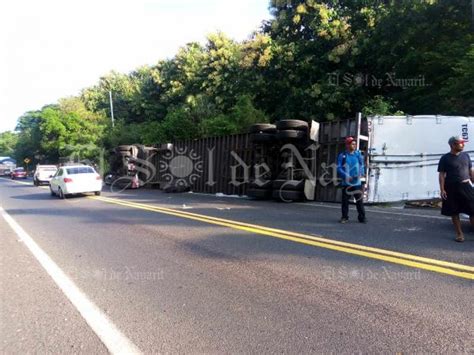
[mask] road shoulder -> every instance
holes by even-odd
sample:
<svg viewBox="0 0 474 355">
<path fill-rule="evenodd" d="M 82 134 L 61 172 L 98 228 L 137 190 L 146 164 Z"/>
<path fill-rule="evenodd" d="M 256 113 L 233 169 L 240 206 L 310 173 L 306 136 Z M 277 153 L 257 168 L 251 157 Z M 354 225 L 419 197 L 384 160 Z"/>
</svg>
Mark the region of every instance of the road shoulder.
<svg viewBox="0 0 474 355">
<path fill-rule="evenodd" d="M 3 219 L 0 217 L 0 264 L 2 272 L 0 274 L 0 340 L 1 338 L 0 353 L 22 353 L 31 352 L 33 348 L 38 353 L 107 353 L 106 349 L 97 337 L 23 244 Z"/>
</svg>

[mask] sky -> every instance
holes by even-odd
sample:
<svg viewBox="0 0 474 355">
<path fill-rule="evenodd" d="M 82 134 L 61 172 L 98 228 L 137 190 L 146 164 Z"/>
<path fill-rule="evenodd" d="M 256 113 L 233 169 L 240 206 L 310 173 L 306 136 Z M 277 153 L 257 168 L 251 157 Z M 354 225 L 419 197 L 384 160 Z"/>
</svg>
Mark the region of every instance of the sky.
<svg viewBox="0 0 474 355">
<path fill-rule="evenodd" d="M 82 89 L 96 84 L 101 76 L 113 70 L 126 73 L 143 65 L 152 65 L 162 59 L 173 57 L 181 46 L 193 41 L 205 43 L 207 34 L 219 31 L 238 41 L 245 39 L 260 26 L 262 21 L 271 18 L 268 9 L 269 0 L 79 0 L 21 0 L 17 1 L 5 1 L 0 4 L 0 132 L 14 129 L 18 118 L 25 112 L 40 109 L 45 105 L 55 103 L 62 97 L 78 95 Z"/>
</svg>

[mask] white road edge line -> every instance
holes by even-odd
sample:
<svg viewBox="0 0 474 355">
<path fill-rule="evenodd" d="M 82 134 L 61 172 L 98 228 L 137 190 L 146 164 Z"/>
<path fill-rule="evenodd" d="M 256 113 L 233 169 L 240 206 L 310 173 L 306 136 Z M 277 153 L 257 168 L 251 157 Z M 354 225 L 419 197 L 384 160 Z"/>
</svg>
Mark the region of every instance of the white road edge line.
<svg viewBox="0 0 474 355">
<path fill-rule="evenodd" d="M 2 216 L 30 251 L 69 300 L 79 312 L 94 332 L 112 354 L 141 354 L 141 352 L 111 321 L 73 282 L 59 267 L 36 243 L 20 225 L 0 206 L 0 213 Z"/>
</svg>

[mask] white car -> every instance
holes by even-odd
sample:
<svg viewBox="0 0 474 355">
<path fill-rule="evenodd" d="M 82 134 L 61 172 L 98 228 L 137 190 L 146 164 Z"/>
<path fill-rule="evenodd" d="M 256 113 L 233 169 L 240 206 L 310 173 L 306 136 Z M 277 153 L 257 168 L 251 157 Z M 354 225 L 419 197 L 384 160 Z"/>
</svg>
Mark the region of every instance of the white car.
<svg viewBox="0 0 474 355">
<path fill-rule="evenodd" d="M 52 178 L 56 173 L 58 169 L 55 165 L 37 165 L 35 171 L 33 178 L 34 186 L 38 186 L 45 183 L 49 184 Z"/>
<path fill-rule="evenodd" d="M 84 165 L 73 165 L 71 166 L 66 166 L 60 167 L 50 182 L 50 189 L 52 197 L 56 195 L 63 199 L 72 194 L 91 193 L 95 193 L 95 195 L 100 195 L 102 188 L 102 179 L 99 174 L 95 171 L 93 167 Z"/>
</svg>

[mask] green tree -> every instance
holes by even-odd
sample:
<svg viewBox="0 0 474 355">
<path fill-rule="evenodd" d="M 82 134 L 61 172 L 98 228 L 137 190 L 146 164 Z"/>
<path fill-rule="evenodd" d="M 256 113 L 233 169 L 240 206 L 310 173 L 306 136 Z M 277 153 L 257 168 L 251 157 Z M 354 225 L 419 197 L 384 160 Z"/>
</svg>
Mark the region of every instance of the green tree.
<svg viewBox="0 0 474 355">
<path fill-rule="evenodd" d="M 107 129 L 107 133 L 104 138 L 104 147 L 109 149 L 115 147 L 119 145 L 127 144 L 143 144 L 141 143 L 153 144 L 149 140 L 145 142 L 145 136 L 149 135 L 153 135 L 156 130 L 152 130 L 152 127 L 146 128 L 148 127 L 146 123 L 125 123 L 123 119 L 116 122 L 114 129 L 110 127 Z"/>
<path fill-rule="evenodd" d="M 13 132 L 8 131 L 0 133 L 0 156 L 9 156 L 13 157 L 15 154 L 15 147 L 18 141 L 18 134 L 17 134 Z"/>
<path fill-rule="evenodd" d="M 185 107 L 179 107 L 169 112 L 159 127 L 160 133 L 162 138 L 166 141 L 170 141 L 190 139 L 196 138 L 199 134 L 198 127 L 196 123 L 193 119 L 191 113 L 189 109 Z"/>
<path fill-rule="evenodd" d="M 205 95 L 212 99 L 218 109 L 225 113 L 234 105 L 237 95 L 241 93 L 240 70 L 239 64 L 242 54 L 240 45 L 226 36 L 225 34 L 218 32 L 208 36 L 206 48 L 207 54 L 206 62 L 203 68 L 203 81 L 201 87 Z"/>
<path fill-rule="evenodd" d="M 264 32 L 272 38 L 273 55 L 267 79 L 270 84 L 268 103 L 264 108 L 274 119 L 293 116 L 304 118 L 329 119 L 351 115 L 365 107 L 376 96 L 382 96 L 397 104 L 397 108 L 412 114 L 432 112 L 452 112 L 453 99 L 443 98 L 447 93 L 443 88 L 456 86 L 453 80 L 463 81 L 459 71 L 464 72 L 469 59 L 466 54 L 473 42 L 473 34 L 471 29 L 470 2 L 466 0 L 441 1 L 437 0 L 399 1 L 355 0 L 348 1 L 336 0 L 315 1 L 311 0 L 297 0 L 283 1 L 275 0 L 270 3 L 270 8 L 275 17 L 265 25 Z M 459 102 L 469 102 L 469 92 L 463 89 L 455 107 L 460 107 Z"/>
<path fill-rule="evenodd" d="M 231 108 L 230 113 L 226 115 L 222 114 L 204 119 L 201 123 L 200 128 L 202 136 L 216 136 L 246 132 L 248 130 L 249 126 L 255 123 L 263 123 L 268 122 L 268 118 L 262 111 L 255 108 L 249 95 L 241 95 L 237 100 L 236 104 Z"/>
<path fill-rule="evenodd" d="M 231 134 L 235 134 L 239 132 L 237 125 L 227 116 L 223 114 L 220 114 L 216 116 L 204 119 L 200 125 L 200 131 L 202 136 L 207 137 L 227 135 Z"/>
<path fill-rule="evenodd" d="M 468 114 L 463 105 L 455 104 L 460 111 L 453 110 L 453 98 L 445 98 L 447 85 L 454 89 L 458 80 L 463 81 L 463 75 L 459 71 L 467 73 L 464 68 L 472 67 L 468 53 L 474 41 L 471 13 L 471 2 L 467 0 L 424 0 L 414 1 L 404 0 L 390 3 L 369 35 L 359 39 L 361 53 L 359 62 L 365 71 L 379 78 L 387 79 L 382 89 L 372 88 L 371 95 L 378 94 L 388 97 L 399 103 L 400 109 L 411 114 L 446 113 Z M 469 91 L 461 90 L 456 98 L 462 102 L 470 100 Z M 390 77 L 398 79 L 395 83 Z"/>
<path fill-rule="evenodd" d="M 140 91 L 140 81 L 137 74 L 128 75 L 119 73 L 113 71 L 102 77 L 101 77 L 98 84 L 90 88 L 84 89 L 81 94 L 81 98 L 88 110 L 93 112 L 100 113 L 105 116 L 111 117 L 110 104 L 110 98 L 109 93 L 112 93 L 112 98 L 114 114 L 115 119 L 120 120 L 124 120 L 128 122 L 141 122 L 144 120 L 141 109 L 140 104 L 136 105 L 136 98 Z"/>
<path fill-rule="evenodd" d="M 265 109 L 274 119 L 291 118 L 296 118 L 321 120 L 344 116 L 353 111 L 352 98 L 357 97 L 357 88 L 345 87 L 329 81 L 332 75 L 345 72 L 353 55 L 353 49 L 355 41 L 355 35 L 349 21 L 350 17 L 346 16 L 337 2 L 306 0 L 283 1 L 273 0 L 270 4 L 270 9 L 275 18 L 265 25 L 264 30 L 272 39 L 272 60 L 266 78 L 270 87 L 267 100 L 268 104 Z"/>
<path fill-rule="evenodd" d="M 269 112 L 273 111 L 274 99 L 274 89 L 271 84 L 273 81 L 271 80 L 272 76 L 271 65 L 274 53 L 273 48 L 274 44 L 272 38 L 266 34 L 255 32 L 251 38 L 243 42 L 241 46 L 241 53 L 239 65 L 239 80 L 240 86 L 239 95 L 247 95 L 253 98 L 253 105 L 262 111 Z"/>
<path fill-rule="evenodd" d="M 188 102 L 192 97 L 202 93 L 202 88 L 204 80 L 204 69 L 208 55 L 205 49 L 199 44 L 193 42 L 181 47 L 175 57 L 169 60 L 164 61 L 160 61 L 157 67 L 160 73 L 160 79 L 159 83 L 162 94 L 161 98 L 164 105 L 169 108 L 183 104 Z"/>
<path fill-rule="evenodd" d="M 99 145 L 104 127 L 103 123 L 103 117 L 87 110 L 82 102 L 77 98 L 69 98 L 61 99 L 57 105 L 48 107 L 42 110 L 41 116 L 42 120 L 40 126 L 41 136 L 41 147 L 48 158 L 56 161 L 60 158 L 70 157 L 76 160 L 85 159 L 97 159 L 100 150 Z"/>
<path fill-rule="evenodd" d="M 372 99 L 368 100 L 366 104 L 361 111 L 364 116 L 381 115 L 403 115 L 404 113 L 400 111 L 395 109 L 395 105 L 391 101 L 391 100 L 378 95 L 375 95 Z"/>
<path fill-rule="evenodd" d="M 465 114 L 470 116 L 474 116 L 474 43 L 469 49 L 452 67 L 454 74 L 445 81 L 445 86 L 440 90 L 445 99 L 444 104 L 446 108 L 446 112 L 450 114 Z"/>
<path fill-rule="evenodd" d="M 27 112 L 19 119 L 16 129 L 18 133 L 18 139 L 15 149 L 15 155 L 17 159 L 22 160 L 26 157 L 32 158 L 34 164 L 41 162 L 57 163 L 60 158 L 71 157 L 77 159 L 98 159 L 104 128 L 104 119 L 101 115 L 88 111 L 83 103 L 77 96 L 58 100 L 58 104 L 45 106 L 39 111 Z"/>
<path fill-rule="evenodd" d="M 243 42 L 234 41 L 221 32 L 210 34 L 204 44 L 189 43 L 180 48 L 173 58 L 158 61 L 155 65 L 140 67 L 127 74 L 111 72 L 101 77 L 96 85 L 84 89 L 79 98 L 67 98 L 40 110 L 25 113 L 18 121 L 15 154 L 16 158 L 54 159 L 66 155 L 94 156 L 101 147 L 110 148 L 119 144 L 144 143 L 148 144 L 241 132 L 253 123 L 295 118 L 320 121 L 351 117 L 360 110 L 365 114 L 396 114 L 402 111 L 411 114 L 436 113 L 474 115 L 474 38 L 469 0 L 270 0 L 269 5 L 273 18 Z M 115 127 L 110 124 L 110 90 L 113 96 Z"/>
<path fill-rule="evenodd" d="M 42 120 L 41 111 L 28 111 L 19 118 L 15 129 L 18 133 L 18 140 L 15 149 L 15 157 L 17 161 L 22 161 L 27 157 L 31 159 L 33 164 L 35 164 L 44 157 L 44 152 L 41 147 L 41 137 L 40 124 Z"/>
<path fill-rule="evenodd" d="M 248 94 L 239 96 L 235 105 L 231 110 L 229 117 L 231 121 L 235 123 L 240 132 L 246 131 L 251 124 L 258 123 L 265 123 L 269 121 L 269 119 L 264 112 L 254 107 L 251 97 Z"/>
</svg>

